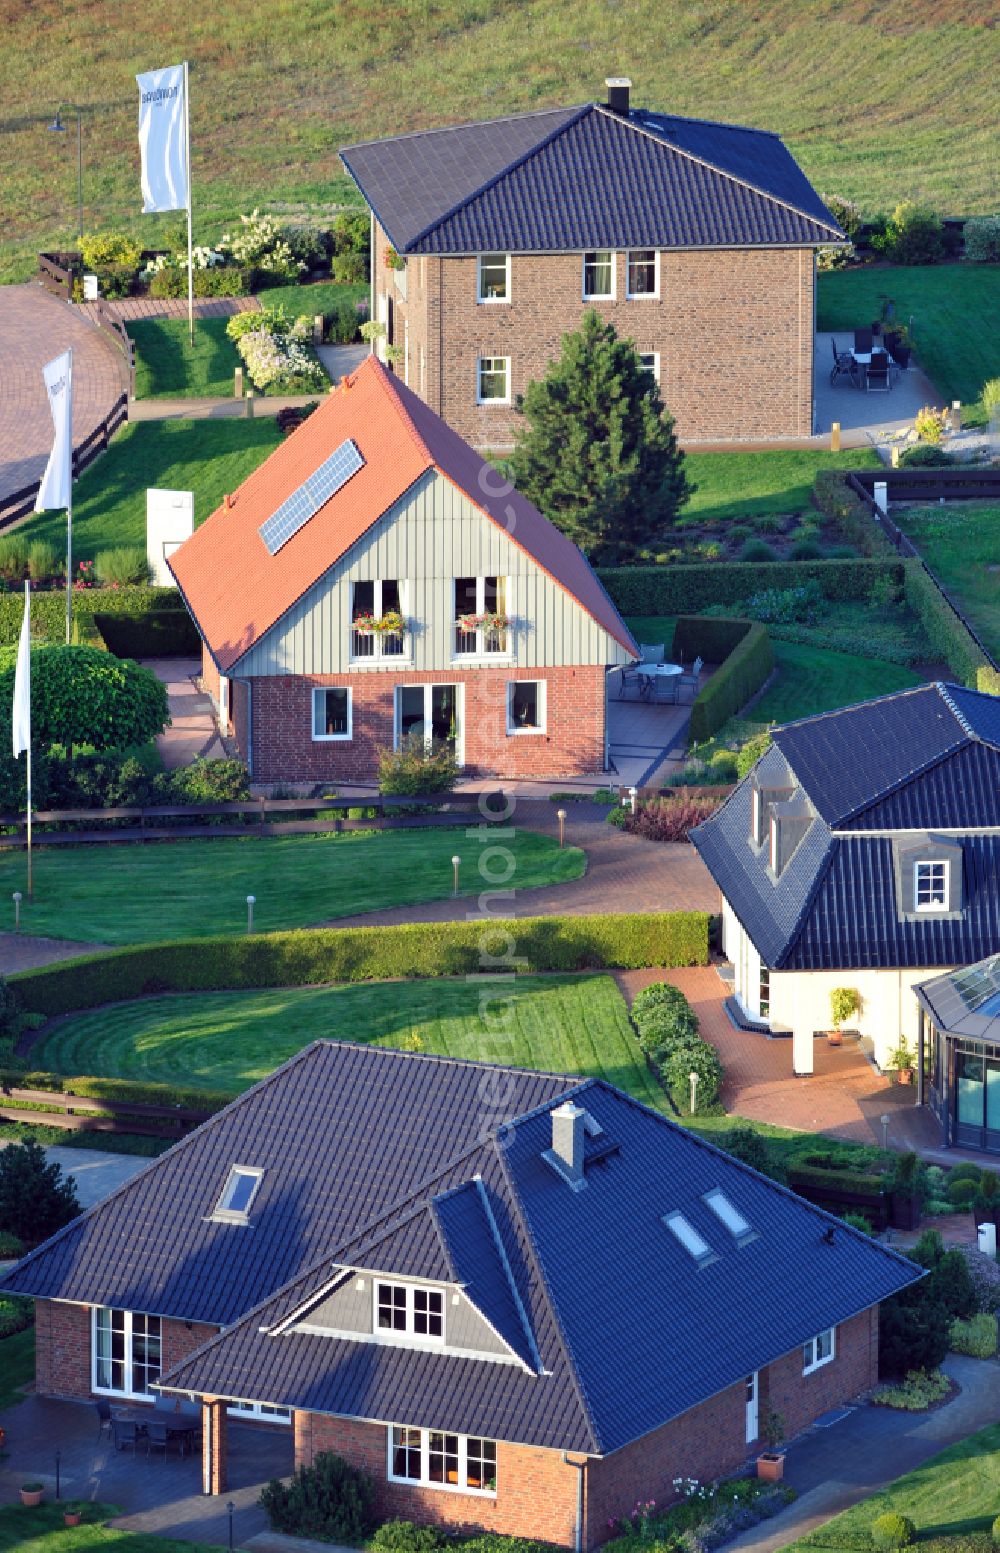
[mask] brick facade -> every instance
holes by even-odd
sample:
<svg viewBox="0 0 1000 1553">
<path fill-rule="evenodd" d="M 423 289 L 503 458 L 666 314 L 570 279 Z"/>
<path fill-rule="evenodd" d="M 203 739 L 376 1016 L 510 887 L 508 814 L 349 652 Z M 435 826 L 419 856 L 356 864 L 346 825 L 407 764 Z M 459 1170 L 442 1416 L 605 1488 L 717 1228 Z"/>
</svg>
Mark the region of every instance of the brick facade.
<svg viewBox="0 0 1000 1553">
<path fill-rule="evenodd" d="M 388 239 L 376 222 L 373 276 L 378 318 L 380 297 L 387 299 L 389 342 L 403 348 L 404 358 L 393 369 L 466 440 L 478 448 L 503 449 L 513 444 L 513 407 L 476 404 L 477 359 L 481 356 L 509 356 L 511 401 L 560 353 L 563 334 L 578 328 L 584 309 L 592 306 L 641 352 L 658 354 L 661 395 L 676 421 L 679 438 L 686 443 L 809 436 L 812 432 L 814 305 L 814 257 L 809 248 L 668 250 L 660 253 L 658 297 L 626 298 L 626 254 L 616 253 L 615 301 L 582 301 L 582 253 L 511 255 L 510 303 L 478 303 L 476 257 L 415 257 L 407 262 L 405 299 L 384 259 Z"/>
<path fill-rule="evenodd" d="M 94 1395 L 91 1385 L 91 1306 L 38 1299 L 35 1303 L 36 1319 L 36 1388 L 41 1395 L 72 1399 L 88 1399 Z M 165 1372 L 214 1335 L 218 1329 L 209 1325 L 165 1319 L 161 1323 L 162 1368 Z"/>
</svg>

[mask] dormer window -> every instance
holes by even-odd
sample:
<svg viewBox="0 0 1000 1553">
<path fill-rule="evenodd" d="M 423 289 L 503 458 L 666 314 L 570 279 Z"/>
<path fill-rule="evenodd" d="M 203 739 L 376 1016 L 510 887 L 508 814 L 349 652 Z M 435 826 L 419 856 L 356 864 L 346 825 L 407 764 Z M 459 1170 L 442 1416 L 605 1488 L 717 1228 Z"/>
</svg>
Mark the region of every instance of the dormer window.
<svg viewBox="0 0 1000 1553">
<path fill-rule="evenodd" d="M 257 1167 L 232 1166 L 224 1188 L 211 1217 L 218 1221 L 244 1224 L 248 1222 L 249 1210 L 259 1188 L 263 1172 Z"/>
<path fill-rule="evenodd" d="M 929 860 L 914 863 L 914 903 L 916 911 L 938 911 L 948 909 L 949 862 L 942 860 Z"/>
<path fill-rule="evenodd" d="M 410 1336 L 444 1342 L 444 1295 L 442 1290 L 406 1284 L 377 1281 L 375 1285 L 375 1331 Z"/>
</svg>

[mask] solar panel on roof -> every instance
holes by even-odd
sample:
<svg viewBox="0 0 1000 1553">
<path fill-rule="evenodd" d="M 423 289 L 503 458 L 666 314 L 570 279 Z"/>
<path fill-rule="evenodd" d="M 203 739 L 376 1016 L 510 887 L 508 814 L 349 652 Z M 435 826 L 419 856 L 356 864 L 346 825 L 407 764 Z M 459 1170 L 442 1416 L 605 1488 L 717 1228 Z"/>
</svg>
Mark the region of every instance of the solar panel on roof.
<svg viewBox="0 0 1000 1553">
<path fill-rule="evenodd" d="M 304 526 L 306 522 L 364 466 L 364 460 L 353 440 L 347 438 L 259 528 L 259 533 L 269 553 L 273 555 Z"/>
</svg>

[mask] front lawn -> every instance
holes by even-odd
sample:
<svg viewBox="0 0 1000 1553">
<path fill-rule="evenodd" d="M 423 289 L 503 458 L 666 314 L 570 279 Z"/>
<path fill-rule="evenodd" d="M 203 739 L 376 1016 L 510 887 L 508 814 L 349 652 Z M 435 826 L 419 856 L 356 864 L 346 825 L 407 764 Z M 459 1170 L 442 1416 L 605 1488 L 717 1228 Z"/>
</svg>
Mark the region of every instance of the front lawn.
<svg viewBox="0 0 1000 1553">
<path fill-rule="evenodd" d="M 316 1038 L 339 1038 L 541 1070 L 601 1076 L 655 1107 L 666 1108 L 666 1096 L 652 1077 L 635 1038 L 624 1001 L 611 975 L 520 976 L 492 994 L 503 1002 L 482 1006 L 485 986 L 473 978 L 359 984 L 165 996 L 82 1014 L 56 1027 L 31 1056 L 36 1066 L 68 1075 L 84 1073 L 241 1092 Z"/>
<path fill-rule="evenodd" d="M 24 1399 L 22 1388 L 33 1380 L 35 1365 L 35 1330 L 33 1325 L 0 1340 L 0 1412 Z M 0 1533 L 0 1547 L 2 1547 L 2 1533 Z"/>
<path fill-rule="evenodd" d="M 152 487 L 194 491 L 195 524 L 202 522 L 276 447 L 282 439 L 273 416 L 250 419 L 173 420 L 127 424 L 114 438 L 107 452 L 97 459 L 74 484 L 73 542 L 74 562 L 93 559 L 97 552 L 121 545 L 146 547 L 146 489 Z M 32 516 L 17 528 L 17 535 L 27 541 L 44 540 L 53 545 L 58 555 L 65 555 L 66 521 L 63 513 L 52 512 Z"/>
<path fill-rule="evenodd" d="M 292 319 L 302 315 L 312 318 L 319 314 L 330 312 L 346 301 L 355 304 L 360 300 L 367 301 L 370 295 L 368 282 L 350 283 L 338 283 L 331 281 L 321 281 L 305 285 L 295 284 L 269 288 L 259 293 L 258 299 L 263 307 L 281 304 Z"/>
<path fill-rule="evenodd" d="M 943 403 L 959 398 L 967 410 L 975 408 L 979 420 L 985 419 L 979 402 L 984 381 L 1000 375 L 1000 265 L 949 264 L 932 266 L 896 267 L 868 267 L 821 273 L 818 277 L 818 331 L 850 330 L 878 319 L 884 297 L 895 299 L 897 316 L 905 321 L 914 317 L 915 348 L 920 364 L 938 388 Z"/>
<path fill-rule="evenodd" d="M 773 639 L 776 677 L 752 709 L 753 720 L 763 723 L 792 721 L 884 695 L 923 683 L 923 677 L 902 665 L 777 639 Z"/>
<path fill-rule="evenodd" d="M 113 1529 L 103 1523 L 120 1514 L 117 1506 L 87 1502 L 83 1523 L 73 1528 L 64 1527 L 63 1506 L 50 1501 L 34 1508 L 8 1504 L 0 1508 L 0 1553 L 84 1553 L 218 1553 L 218 1549 L 205 1544 Z"/>
<path fill-rule="evenodd" d="M 190 343 L 187 319 L 167 318 L 129 321 L 128 330 L 136 345 L 136 395 L 137 399 L 192 397 L 233 397 L 234 370 L 242 364 L 234 343 L 226 334 L 228 317 L 196 318 L 194 348 Z"/>
<path fill-rule="evenodd" d="M 685 455 L 685 467 L 689 480 L 697 485 L 696 491 L 682 510 L 679 522 L 683 526 L 718 519 L 745 519 L 764 514 L 788 514 L 806 511 L 818 518 L 810 497 L 816 474 L 823 469 L 853 469 L 878 467 L 879 459 L 873 448 L 848 450 L 837 453 L 809 448 L 805 449 L 749 452 L 690 452 Z"/>
<path fill-rule="evenodd" d="M 942 1538 L 964 1538 L 977 1533 L 988 1534 L 1000 1502 L 1000 1425 L 992 1425 L 970 1436 L 926 1461 L 923 1465 L 789 1545 L 788 1553 L 819 1549 L 847 1553 L 870 1545 L 868 1530 L 875 1517 L 889 1510 L 909 1517 L 916 1524 L 919 1542 Z M 969 1544 L 956 1542 L 956 1553 L 970 1553 Z"/>
<path fill-rule="evenodd" d="M 966 614 L 994 657 L 1000 659 L 1000 545 L 1000 504 L 962 502 L 951 505 L 893 509 L 893 516 L 918 548 L 927 564 Z"/>
<path fill-rule="evenodd" d="M 475 893 L 484 887 L 477 868 L 478 842 L 467 840 L 463 829 L 430 828 L 304 837 L 243 838 L 37 849 L 34 862 L 34 901 L 22 907 L 22 930 L 31 933 L 114 945 L 245 932 L 247 894 L 256 896 L 254 927 L 262 932 L 308 926 L 349 914 L 449 897 L 452 889 L 452 854 L 462 855 L 461 893 Z M 490 828 L 490 843 L 509 847 L 516 865 L 509 888 L 522 889 L 575 879 L 585 871 L 585 854 L 577 848 L 560 849 L 555 839 L 521 829 Z M 21 854 L 0 853 L 0 898 L 24 887 L 25 860 Z"/>
</svg>

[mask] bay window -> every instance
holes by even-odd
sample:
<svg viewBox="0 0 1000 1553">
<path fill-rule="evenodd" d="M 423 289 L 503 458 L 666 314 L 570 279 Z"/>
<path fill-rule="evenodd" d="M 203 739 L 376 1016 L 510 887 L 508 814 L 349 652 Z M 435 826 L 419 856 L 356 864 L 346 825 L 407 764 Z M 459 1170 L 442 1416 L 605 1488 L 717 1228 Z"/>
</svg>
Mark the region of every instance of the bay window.
<svg viewBox="0 0 1000 1553">
<path fill-rule="evenodd" d="M 134 1397 L 153 1397 L 152 1384 L 160 1379 L 161 1367 L 161 1325 L 159 1317 L 121 1309 L 97 1307 L 92 1312 L 92 1387 L 94 1391 Z"/>
<path fill-rule="evenodd" d="M 388 1432 L 388 1475 L 390 1482 L 417 1483 L 422 1486 L 476 1494 L 495 1495 L 497 1482 L 497 1447 L 495 1441 L 448 1432 L 392 1425 Z"/>
</svg>

